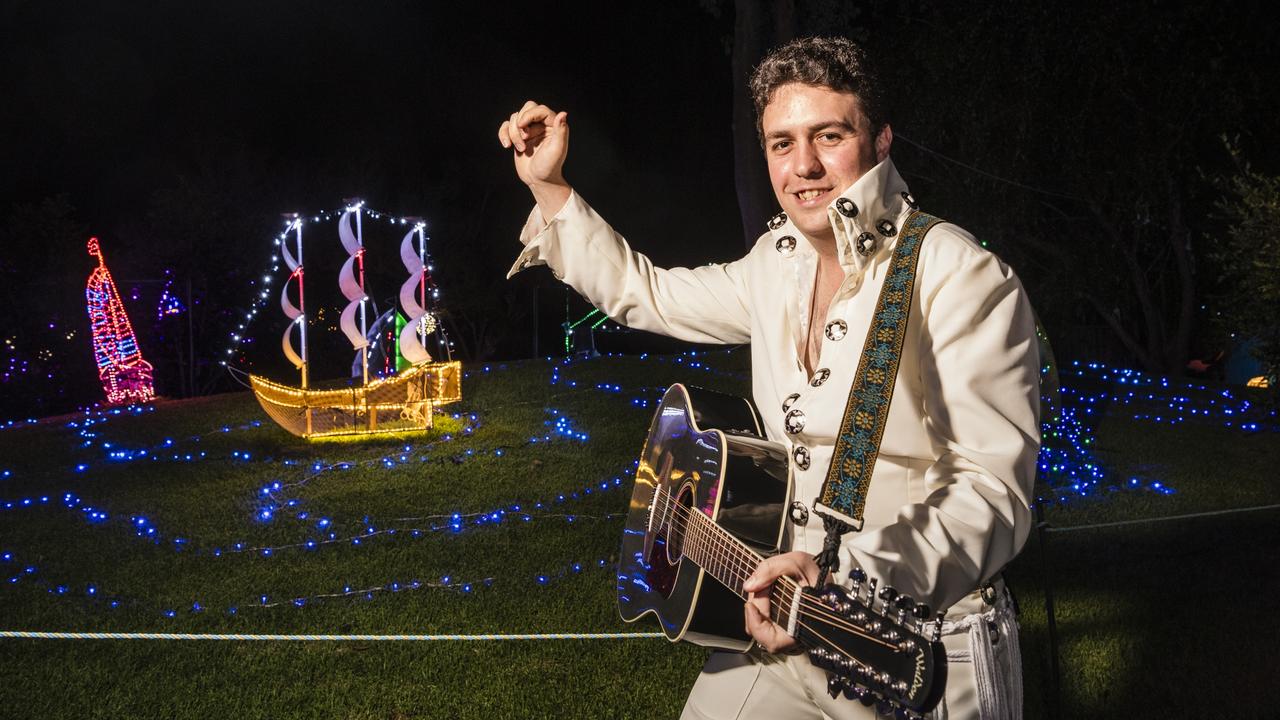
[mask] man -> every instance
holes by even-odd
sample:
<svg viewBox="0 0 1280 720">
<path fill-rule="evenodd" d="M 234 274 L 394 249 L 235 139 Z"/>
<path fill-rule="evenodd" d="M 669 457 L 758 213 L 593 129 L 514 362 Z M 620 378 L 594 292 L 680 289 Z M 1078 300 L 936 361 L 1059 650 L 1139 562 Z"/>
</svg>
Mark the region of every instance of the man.
<svg viewBox="0 0 1280 720">
<path fill-rule="evenodd" d="M 772 186 L 782 210 L 747 256 L 732 263 L 662 270 L 634 251 L 574 192 L 561 174 L 570 139 L 567 115 L 531 101 L 500 126 L 499 140 L 514 152 L 516 171 L 538 203 L 520 237 L 525 246 L 511 272 L 543 262 L 612 318 L 626 325 L 698 342 L 751 343 L 754 399 L 771 438 L 791 448 L 795 490 L 787 552 L 762 562 L 744 588 L 753 593 L 743 621 L 760 648 L 746 654 L 712 653 L 684 708 L 685 718 L 866 718 L 875 712 L 856 702 L 827 696 L 825 673 L 811 664 L 784 629 L 767 619 L 768 594 L 775 578 L 786 575 L 812 585 L 820 573 L 813 557 L 823 549 L 824 523 L 812 504 L 827 474 L 861 352 L 901 228 L 917 204 L 888 156 L 894 135 L 885 117 L 879 81 L 859 48 L 845 39 L 807 38 L 773 50 L 753 73 L 751 86 Z M 943 224 L 931 228 L 922 244 L 897 379 L 859 530 L 842 536 L 835 580 L 844 583 L 853 567 L 936 608 L 947 608 L 943 639 L 950 655 L 946 695 L 937 713 L 949 717 L 1020 716 L 1021 688 L 1016 626 L 997 572 L 1020 551 L 1031 526 L 1029 503 L 1039 442 L 1037 356 L 1032 313 L 1024 291 L 1011 270 L 955 225 Z"/>
</svg>

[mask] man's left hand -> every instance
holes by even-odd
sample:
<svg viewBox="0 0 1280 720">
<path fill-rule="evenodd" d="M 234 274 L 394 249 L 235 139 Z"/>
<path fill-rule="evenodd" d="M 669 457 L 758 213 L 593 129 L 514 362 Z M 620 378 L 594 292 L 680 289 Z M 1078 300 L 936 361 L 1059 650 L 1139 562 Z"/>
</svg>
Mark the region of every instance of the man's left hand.
<svg viewBox="0 0 1280 720">
<path fill-rule="evenodd" d="M 746 630 L 760 646 L 770 653 L 786 652 L 797 645 L 795 639 L 782 627 L 770 619 L 769 600 L 776 579 L 785 576 L 795 579 L 801 586 L 811 586 L 817 582 L 819 570 L 813 556 L 804 552 L 794 551 L 765 559 L 744 583 L 743 588 L 749 595 L 744 609 Z"/>
</svg>

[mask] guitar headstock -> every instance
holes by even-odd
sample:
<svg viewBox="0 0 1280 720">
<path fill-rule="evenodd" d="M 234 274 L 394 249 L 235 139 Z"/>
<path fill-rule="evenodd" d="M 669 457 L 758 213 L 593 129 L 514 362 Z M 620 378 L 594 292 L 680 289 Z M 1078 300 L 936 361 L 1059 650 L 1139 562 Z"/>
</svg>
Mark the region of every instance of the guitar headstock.
<svg viewBox="0 0 1280 720">
<path fill-rule="evenodd" d="M 819 588 L 805 588 L 796 638 L 808 648 L 811 661 L 828 672 L 828 692 L 834 697 L 841 695 L 869 706 L 875 705 L 880 713 L 903 718 L 916 718 L 932 709 L 941 697 L 945 684 L 946 654 L 937 637 L 937 621 L 931 619 L 931 609 L 887 586 L 877 592 L 874 580 L 868 587 L 865 599 L 860 591 L 866 576 L 856 569 L 853 575 L 854 591 L 832 584 Z"/>
</svg>

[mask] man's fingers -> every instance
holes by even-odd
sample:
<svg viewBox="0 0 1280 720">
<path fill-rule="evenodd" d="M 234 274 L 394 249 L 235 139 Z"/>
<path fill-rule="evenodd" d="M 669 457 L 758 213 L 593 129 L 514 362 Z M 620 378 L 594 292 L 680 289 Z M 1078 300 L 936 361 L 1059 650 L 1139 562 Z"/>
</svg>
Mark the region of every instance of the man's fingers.
<svg viewBox="0 0 1280 720">
<path fill-rule="evenodd" d="M 793 640 L 782 628 L 771 621 L 753 601 L 749 601 L 746 605 L 746 632 L 763 648 L 768 652 L 772 653 L 794 644 Z"/>
<path fill-rule="evenodd" d="M 557 115 L 550 108 L 545 105 L 531 105 L 527 103 L 517 114 L 518 122 L 521 130 L 527 130 L 531 125 L 540 124 L 545 124 Z"/>
<path fill-rule="evenodd" d="M 770 629 L 768 620 L 755 603 L 754 601 L 749 601 L 745 604 L 746 614 L 746 631 L 751 635 L 758 638 L 769 633 Z"/>
<path fill-rule="evenodd" d="M 782 561 L 782 556 L 774 556 L 763 560 L 743 585 L 744 590 L 754 592 L 765 589 L 777 578 L 785 574 L 785 566 Z"/>
<path fill-rule="evenodd" d="M 513 113 L 506 124 L 508 131 L 508 137 L 512 145 L 518 153 L 524 151 L 523 142 L 521 138 L 518 126 L 518 113 Z"/>
<path fill-rule="evenodd" d="M 545 105 L 528 100 L 499 127 L 498 133 L 500 142 L 504 148 L 513 148 L 520 153 L 527 153 L 529 142 L 539 140 L 548 134 L 551 128 L 568 130 L 565 124 L 567 113 L 563 112 L 557 113 Z"/>
<path fill-rule="evenodd" d="M 754 636 L 761 620 L 759 611 L 752 602 L 748 601 L 745 605 L 745 629 L 748 634 Z"/>
<path fill-rule="evenodd" d="M 751 592 L 760 591 L 772 584 L 778 577 L 786 576 L 802 580 L 805 584 L 810 585 L 817 581 L 818 569 L 811 556 L 801 552 L 791 552 L 766 558 L 743 584 L 744 590 Z"/>
</svg>

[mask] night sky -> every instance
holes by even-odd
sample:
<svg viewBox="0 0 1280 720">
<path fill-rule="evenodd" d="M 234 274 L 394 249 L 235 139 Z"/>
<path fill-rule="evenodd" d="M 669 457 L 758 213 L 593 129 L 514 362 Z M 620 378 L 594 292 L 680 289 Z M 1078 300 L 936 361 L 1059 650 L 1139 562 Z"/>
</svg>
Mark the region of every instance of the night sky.
<svg viewBox="0 0 1280 720">
<path fill-rule="evenodd" d="M 568 177 L 630 232 L 661 238 L 678 212 L 683 229 L 709 238 L 707 252 L 726 257 L 740 250 L 732 177 L 729 60 L 724 48 L 732 19 L 717 18 L 694 3 L 564 3 L 519 10 L 494 6 L 459 9 L 436 3 L 231 2 L 5 3 L 2 13 L 4 65 L 0 197 L 28 201 L 67 192 L 81 219 L 106 237 L 145 213 L 151 193 L 175 180 L 241 156 L 268 172 L 279 212 L 333 207 L 353 195 L 389 212 L 426 215 L 438 229 L 472 222 L 483 212 L 482 235 L 513 240 L 530 202 L 495 138 L 499 122 L 530 97 L 569 110 L 574 135 Z M 671 261 L 684 254 L 673 244 Z M 433 241 L 451 241 L 436 231 Z"/>
<path fill-rule="evenodd" d="M 0 0 L 0 209 L 8 211 L 63 195 L 87 233 L 98 235 L 119 285 L 142 292 L 131 313 L 164 395 L 234 388 L 216 365 L 236 321 L 248 307 L 283 212 L 332 210 L 354 196 L 387 213 L 425 217 L 447 302 L 467 302 L 470 316 L 500 320 L 506 339 L 471 357 L 526 357 L 535 348 L 526 304 L 538 306 L 539 355 L 555 342 L 567 294 L 543 268 L 504 282 L 531 199 L 495 138 L 498 124 L 531 97 L 568 112 L 573 137 L 565 176 L 586 199 L 660 266 L 732 260 L 745 251 L 733 175 L 731 46 L 735 3 L 728 0 L 467 5 L 426 2 L 33 2 Z M 1144 244 L 1161 303 L 1177 294 L 1161 275 L 1167 256 L 1147 215 L 1173 192 L 1195 244 L 1216 230 L 1210 177 L 1231 167 L 1221 136 L 1238 137 L 1244 159 L 1269 172 L 1279 166 L 1280 56 L 1261 3 L 1082 2 L 1079 7 L 919 0 L 859 3 L 807 0 L 795 3 L 798 35 L 845 27 L 878 58 L 896 98 L 894 160 L 926 208 L 971 230 L 1016 267 L 1063 356 L 1133 362 L 1080 293 L 1107 294 L 1106 307 L 1133 309 L 1117 264 L 1099 251 L 1098 207 Z M 9 365 L 55 351 L 43 372 L 58 407 L 93 401 L 92 360 L 84 333 L 83 282 L 93 266 L 78 232 L 54 243 L 28 242 L 0 257 L 0 299 L 9 305 L 5 331 L 18 339 Z M 164 277 L 195 277 L 193 331 L 151 319 Z M 276 367 L 282 315 L 266 313 L 249 331 Z M 194 391 L 179 382 L 192 335 L 201 379 Z M 0 389 L 0 408 L 26 406 L 7 395 L 33 392 L 25 380 Z M 1095 259 L 1074 274 L 1062 272 L 1064 254 Z M 312 255 L 320 273 L 337 273 L 339 258 Z M 1199 266 L 1200 293 L 1212 291 L 1212 267 Z M 372 292 L 388 303 L 397 285 L 389 279 Z M 1216 347 L 1193 337 L 1191 353 Z M 387 275 L 397 272 L 394 253 L 386 254 Z"/>
</svg>

